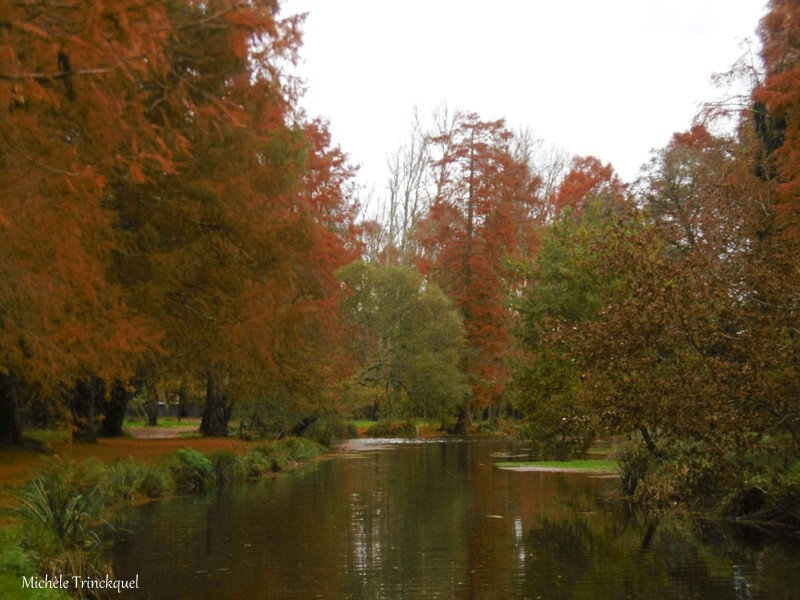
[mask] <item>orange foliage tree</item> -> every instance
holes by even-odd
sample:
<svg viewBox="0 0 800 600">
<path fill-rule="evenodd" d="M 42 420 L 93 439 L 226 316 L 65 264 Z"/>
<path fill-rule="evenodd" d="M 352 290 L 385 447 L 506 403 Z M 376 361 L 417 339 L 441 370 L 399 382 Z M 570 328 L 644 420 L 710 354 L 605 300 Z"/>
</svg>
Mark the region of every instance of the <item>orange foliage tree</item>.
<svg viewBox="0 0 800 600">
<path fill-rule="evenodd" d="M 171 28 L 163 5 L 127 0 L 103 3 L 29 3 L 3 2 L 0 6 L 0 183 L 5 191 L 0 209 L 0 271 L 4 287 L 0 301 L 0 384 L 3 407 L 2 441 L 19 442 L 18 400 L 24 388 L 59 399 L 60 387 L 93 374 L 109 376 L 129 370 L 134 356 L 157 340 L 126 307 L 120 289 L 106 281 L 105 266 L 111 247 L 109 228 L 111 216 L 103 204 L 108 181 L 115 173 L 130 172 L 140 160 L 150 160 L 168 168 L 175 152 L 169 140 L 145 118 L 148 93 L 140 84 L 143 77 L 163 77 L 167 69 L 164 52 Z"/>
<path fill-rule="evenodd" d="M 278 64 L 292 58 L 299 44 L 296 19 L 280 20 L 271 4 L 243 42 L 239 41 L 243 21 L 236 20 L 208 30 L 203 26 L 186 28 L 170 57 L 187 86 L 201 97 L 211 94 L 227 116 L 210 127 L 198 127 L 195 110 L 181 107 L 156 117 L 172 124 L 189 143 L 193 154 L 174 172 L 145 172 L 146 180 L 122 180 L 114 198 L 121 249 L 117 254 L 116 273 L 139 312 L 148 315 L 164 335 L 163 353 L 147 357 L 143 371 L 150 379 L 158 372 L 204 380 L 206 391 L 201 432 L 211 435 L 226 435 L 234 395 L 297 406 L 321 394 L 321 389 L 338 374 L 342 361 L 337 345 L 336 300 L 338 285 L 331 274 L 352 256 L 344 245 L 353 228 L 346 190 L 352 172 L 340 150 L 331 148 L 327 130 L 322 123 L 294 123 L 294 95 Z"/>
<path fill-rule="evenodd" d="M 604 164 L 598 159 L 592 156 L 580 157 L 575 155 L 570 162 L 569 170 L 552 195 L 549 204 L 553 217 L 558 218 L 567 208 L 578 214 L 583 211 L 587 202 L 602 196 L 608 200 L 622 201 L 625 195 L 626 187 L 619 179 L 610 163 Z"/>
<path fill-rule="evenodd" d="M 509 273 L 505 261 L 518 253 L 519 215 L 529 213 L 519 208 L 535 201 L 536 181 L 530 178 L 525 164 L 513 158 L 510 144 L 512 136 L 501 121 L 483 121 L 474 113 L 459 116 L 452 131 L 434 139 L 434 166 L 437 172 L 437 190 L 426 219 L 418 226 L 422 249 L 418 262 L 421 270 L 433 279 L 453 300 L 464 320 L 467 343 L 464 362 L 472 393 L 460 409 L 458 427 L 465 431 L 471 423 L 470 409 L 492 407 L 493 416 L 497 416 L 507 375 L 505 357 L 510 344 L 509 329 L 511 315 L 507 307 L 504 279 Z"/>
<path fill-rule="evenodd" d="M 97 408 L 106 394 L 100 381 L 124 381 L 143 366 L 157 362 L 168 370 L 202 375 L 208 386 L 205 432 L 224 433 L 229 411 L 225 389 L 232 381 L 299 380 L 305 373 L 317 388 L 343 364 L 335 347 L 336 283 L 331 273 L 351 256 L 343 240 L 352 232 L 345 185 L 352 172 L 319 123 L 295 123 L 296 87 L 283 71 L 295 58 L 300 41 L 299 18 L 281 18 L 275 2 L 104 0 L 96 2 L 0 2 L 0 179 L 5 193 L 0 206 L 0 394 L 0 439 L 11 443 L 20 441 L 19 392 L 37 392 L 54 399 L 68 398 L 67 415 L 94 434 Z"/>
</svg>

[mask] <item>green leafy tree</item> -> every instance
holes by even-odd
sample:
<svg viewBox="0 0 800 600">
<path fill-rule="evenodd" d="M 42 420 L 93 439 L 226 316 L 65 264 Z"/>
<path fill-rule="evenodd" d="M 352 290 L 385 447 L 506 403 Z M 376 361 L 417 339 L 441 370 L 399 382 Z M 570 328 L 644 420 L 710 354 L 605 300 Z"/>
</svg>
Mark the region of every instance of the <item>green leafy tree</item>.
<svg viewBox="0 0 800 600">
<path fill-rule="evenodd" d="M 373 264 L 355 262 L 337 271 L 348 292 L 341 306 L 344 322 L 353 332 L 352 352 L 358 366 L 352 383 L 370 388 L 377 393 L 372 396 L 385 416 L 411 416 L 440 417 L 448 414 L 462 401 L 467 391 L 464 375 L 458 368 L 464 344 L 464 328 L 459 314 L 438 286 L 423 279 L 419 273 L 408 267 L 381 268 Z"/>
<path fill-rule="evenodd" d="M 595 434 L 598 419 L 595 411 L 580 397 L 581 371 L 574 358 L 571 335 L 586 322 L 594 319 L 602 309 L 613 289 L 613 281 L 601 277 L 599 266 L 602 257 L 594 252 L 593 242 L 606 237 L 616 224 L 616 212 L 612 205 L 596 198 L 585 202 L 582 213 L 568 211 L 547 230 L 524 291 L 512 302 L 520 318 L 515 333 L 520 349 L 512 364 L 512 393 L 514 405 L 524 413 L 527 423 L 525 434 L 543 456 L 552 455 L 562 458 L 585 450 Z"/>
</svg>

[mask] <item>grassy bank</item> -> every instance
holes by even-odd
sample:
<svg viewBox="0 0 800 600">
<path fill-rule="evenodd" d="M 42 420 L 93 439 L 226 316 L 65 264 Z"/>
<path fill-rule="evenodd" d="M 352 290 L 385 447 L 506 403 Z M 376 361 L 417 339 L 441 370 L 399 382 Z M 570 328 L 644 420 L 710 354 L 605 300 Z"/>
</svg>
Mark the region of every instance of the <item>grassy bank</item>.
<svg viewBox="0 0 800 600">
<path fill-rule="evenodd" d="M 77 462 L 59 455 L 40 460 L 40 470 L 33 478 L 9 493 L 15 502 L 4 510 L 5 526 L 0 532 L 0 598 L 64 598 L 63 592 L 50 590 L 22 590 L 21 577 L 35 575 L 102 578 L 114 575 L 103 553 L 103 540 L 112 530 L 106 519 L 116 508 L 134 503 L 272 475 L 315 459 L 323 450 L 322 446 L 307 438 L 285 438 L 275 442 L 228 445 L 230 449 L 218 449 L 206 454 L 193 447 L 182 447 L 168 454 L 148 455 L 148 460 L 116 458 L 104 463 L 92 458 Z M 141 440 L 146 444 L 164 445 L 155 440 Z"/>
<path fill-rule="evenodd" d="M 70 443 L 69 438 L 55 433 L 43 435 L 46 440 L 44 451 L 6 448 L 0 451 L 0 504 L 9 505 L 8 486 L 18 486 L 32 477 L 42 468 L 43 458 L 70 458 L 79 462 L 88 459 L 93 459 L 100 463 L 109 463 L 113 461 L 130 458 L 145 465 L 153 464 L 182 449 L 189 448 L 208 454 L 225 451 L 243 455 L 259 443 L 230 438 L 181 438 L 143 439 L 128 437 L 99 439 L 98 444 Z"/>
<path fill-rule="evenodd" d="M 528 471 L 547 471 L 580 472 L 616 473 L 618 469 L 618 462 L 610 460 L 601 460 L 578 460 L 556 461 L 514 461 L 498 462 L 494 463 L 495 467 L 506 469 Z"/>
</svg>

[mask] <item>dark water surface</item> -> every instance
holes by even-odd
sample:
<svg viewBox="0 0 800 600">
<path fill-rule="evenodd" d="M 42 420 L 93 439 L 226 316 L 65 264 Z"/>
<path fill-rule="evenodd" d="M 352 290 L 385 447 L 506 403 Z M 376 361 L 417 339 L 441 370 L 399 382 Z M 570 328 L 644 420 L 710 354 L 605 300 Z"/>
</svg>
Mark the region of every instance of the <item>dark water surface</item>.
<svg viewBox="0 0 800 600">
<path fill-rule="evenodd" d="M 177 599 L 342 598 L 365 599 L 446 598 L 471 599 L 563 598 L 800 599 L 800 549 L 762 541 L 747 545 L 724 534 L 709 534 L 667 522 L 649 523 L 628 514 L 620 503 L 609 498 L 617 482 L 584 474 L 511 472 L 493 468 L 491 454 L 512 448 L 506 441 L 450 441 L 403 445 L 319 462 L 310 468 L 263 481 L 220 488 L 203 495 L 176 498 L 139 507 L 123 517 L 120 524 L 136 533 L 120 533 L 111 551 L 116 575 L 120 580 L 139 575 L 140 590 L 120 598 Z"/>
</svg>

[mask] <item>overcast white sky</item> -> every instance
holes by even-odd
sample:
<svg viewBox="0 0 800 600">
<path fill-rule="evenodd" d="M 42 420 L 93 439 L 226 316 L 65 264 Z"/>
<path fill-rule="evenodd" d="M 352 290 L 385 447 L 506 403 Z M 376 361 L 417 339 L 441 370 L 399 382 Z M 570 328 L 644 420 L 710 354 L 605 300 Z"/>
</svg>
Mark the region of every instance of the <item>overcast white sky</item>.
<svg viewBox="0 0 800 600">
<path fill-rule="evenodd" d="M 284 0 L 282 14 L 308 12 L 299 74 L 307 80 L 308 90 L 303 103 L 310 115 L 329 119 L 333 137 L 360 167 L 359 182 L 381 192 L 386 176 L 386 156 L 404 140 L 414 105 L 425 111 L 446 101 L 449 107 L 475 111 L 486 119 L 505 118 L 510 127 L 528 126 L 536 135 L 575 154 L 591 154 L 612 163 L 625 180 L 633 179 L 652 148 L 664 146 L 673 131 L 687 129 L 699 103 L 718 94 L 709 81 L 712 73 L 724 71 L 744 52 L 740 45 L 746 37 L 756 42 L 755 28 L 765 9 L 765 0 L 492 0 L 480 2 L 469 0 Z"/>
</svg>

